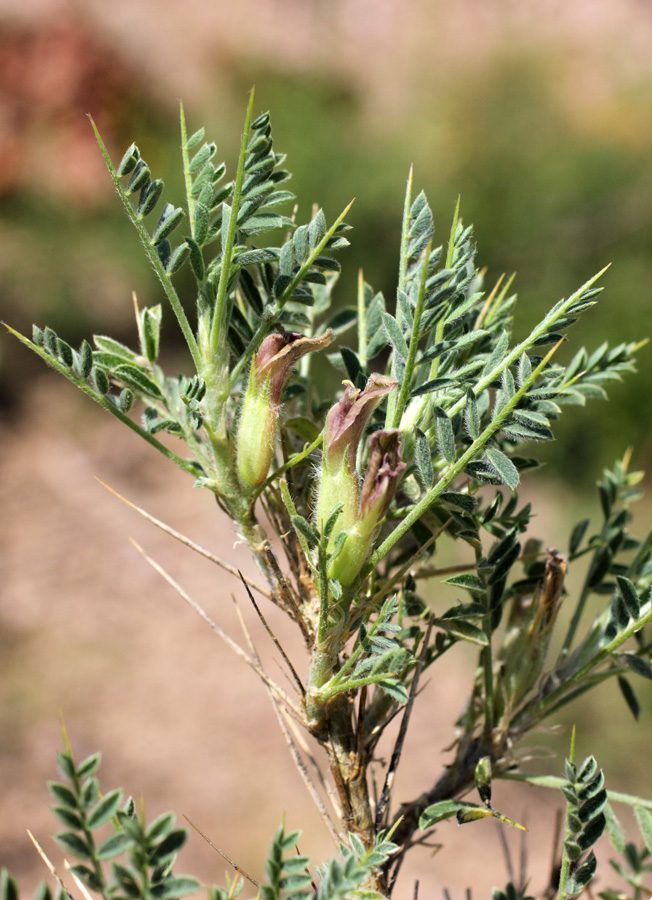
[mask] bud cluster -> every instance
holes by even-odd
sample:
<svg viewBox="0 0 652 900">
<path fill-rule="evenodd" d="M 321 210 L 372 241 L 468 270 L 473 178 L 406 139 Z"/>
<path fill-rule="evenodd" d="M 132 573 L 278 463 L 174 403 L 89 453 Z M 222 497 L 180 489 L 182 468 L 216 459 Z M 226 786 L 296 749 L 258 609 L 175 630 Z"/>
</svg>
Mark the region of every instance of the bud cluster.
<svg viewBox="0 0 652 900">
<path fill-rule="evenodd" d="M 394 379 L 380 375 L 372 375 L 363 390 L 356 389 L 351 383 L 347 384 L 342 398 L 332 407 L 327 416 L 324 429 L 323 454 L 316 506 L 316 523 L 322 531 L 337 506 L 341 508 L 333 533 L 346 535 L 343 541 L 331 541 L 329 548 L 332 554 L 328 575 L 346 586 L 352 584 L 370 552 L 375 531 L 384 517 L 393 498 L 397 482 L 405 467 L 401 457 L 401 438 L 399 430 L 377 431 L 370 436 L 367 469 L 361 486 L 356 463 L 359 445 L 365 427 L 373 411 L 380 402 L 397 384 Z"/>
</svg>

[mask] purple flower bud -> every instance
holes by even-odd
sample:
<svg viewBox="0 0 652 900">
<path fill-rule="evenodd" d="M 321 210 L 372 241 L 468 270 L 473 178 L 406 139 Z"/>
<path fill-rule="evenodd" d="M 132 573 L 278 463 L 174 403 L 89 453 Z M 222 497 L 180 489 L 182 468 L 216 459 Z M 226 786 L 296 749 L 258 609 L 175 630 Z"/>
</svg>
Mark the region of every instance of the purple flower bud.
<svg viewBox="0 0 652 900">
<path fill-rule="evenodd" d="M 378 431 L 371 435 L 369 442 L 369 458 L 361 493 L 360 508 L 361 518 L 367 520 L 375 519 L 372 528 L 383 518 L 393 498 L 398 479 L 407 466 L 401 459 L 401 432 L 395 429 L 386 431 Z"/>
<path fill-rule="evenodd" d="M 277 432 L 282 393 L 294 365 L 304 354 L 327 347 L 335 337 L 330 329 L 320 337 L 305 337 L 299 334 L 282 331 L 269 335 L 262 343 L 251 367 L 238 430 L 237 455 L 238 472 L 241 485 L 245 491 L 250 491 L 262 484 L 267 476 L 273 455 Z"/>
<path fill-rule="evenodd" d="M 344 505 L 337 523 L 336 531 L 347 530 L 353 526 L 359 515 L 360 491 L 356 463 L 358 445 L 369 418 L 378 404 L 397 384 L 394 379 L 380 375 L 372 374 L 363 390 L 356 389 L 351 383 L 347 383 L 343 397 L 332 406 L 325 420 L 323 446 L 322 469 L 317 499 L 316 516 L 319 527 L 323 528 L 334 509 L 340 504 Z"/>
<path fill-rule="evenodd" d="M 370 437 L 368 465 L 361 491 L 356 465 L 358 446 L 369 417 L 378 404 L 397 384 L 393 378 L 373 374 L 362 392 L 347 384 L 344 396 L 329 411 L 325 424 L 322 469 L 317 500 L 316 520 L 322 530 L 336 506 L 342 505 L 342 510 L 336 522 L 332 538 L 344 531 L 347 536 L 329 565 L 329 577 L 336 578 L 344 587 L 352 584 L 369 554 L 377 527 L 386 513 L 395 491 L 397 481 L 406 467 L 401 458 L 401 439 L 398 430 L 376 432 Z M 335 544 L 334 539 L 330 546 L 334 553 Z"/>
<path fill-rule="evenodd" d="M 324 433 L 324 455 L 329 465 L 338 464 L 345 453 L 349 466 L 354 467 L 358 444 L 370 415 L 385 395 L 389 393 L 398 383 L 395 379 L 373 373 L 362 391 L 355 388 L 352 383 L 347 383 L 343 397 L 331 408 L 326 419 Z"/>
</svg>

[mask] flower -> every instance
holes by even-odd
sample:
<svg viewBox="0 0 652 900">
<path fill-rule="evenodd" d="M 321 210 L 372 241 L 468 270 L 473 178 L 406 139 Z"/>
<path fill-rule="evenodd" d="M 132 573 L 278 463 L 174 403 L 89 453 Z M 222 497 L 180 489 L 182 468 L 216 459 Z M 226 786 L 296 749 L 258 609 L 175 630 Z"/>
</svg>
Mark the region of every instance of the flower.
<svg viewBox="0 0 652 900">
<path fill-rule="evenodd" d="M 335 337 L 331 329 L 318 337 L 308 337 L 282 330 L 265 338 L 251 366 L 238 429 L 237 448 L 237 464 L 239 480 L 244 491 L 250 492 L 263 483 L 269 471 L 275 445 L 282 394 L 293 367 L 304 354 L 327 347 Z"/>
</svg>

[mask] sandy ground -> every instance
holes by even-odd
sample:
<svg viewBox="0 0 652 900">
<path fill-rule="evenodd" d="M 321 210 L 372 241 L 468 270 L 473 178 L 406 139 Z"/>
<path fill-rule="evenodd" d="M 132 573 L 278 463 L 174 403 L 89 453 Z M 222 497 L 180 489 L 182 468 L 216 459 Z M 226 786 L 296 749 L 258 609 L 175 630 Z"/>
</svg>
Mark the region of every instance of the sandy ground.
<svg viewBox="0 0 652 900">
<path fill-rule="evenodd" d="M 56 777 L 54 753 L 60 747 L 59 720 L 62 716 L 78 758 L 101 748 L 104 755 L 101 783 L 106 790 L 118 785 L 144 800 L 150 817 L 170 808 L 189 817 L 255 877 L 262 878 L 265 850 L 284 813 L 288 828 L 304 828 L 301 849 L 319 861 L 332 852 L 329 839 L 288 756 L 264 690 L 257 679 L 155 573 L 127 540 L 131 535 L 181 583 L 233 637 L 239 633 L 231 596 L 246 604 L 241 585 L 140 518 L 97 483 L 97 476 L 155 515 L 255 576 L 246 552 L 208 494 L 193 489 L 190 479 L 75 392 L 46 374 L 29 395 L 30 425 L 25 416 L 2 433 L 0 483 L 2 550 L 0 580 L 0 776 L 3 814 L 0 818 L 0 863 L 14 870 L 27 897 L 45 872 L 26 836 L 28 826 L 60 867 L 62 855 L 49 836 L 58 826 L 49 810 L 45 780 Z M 397 898 L 411 897 L 415 877 L 421 880 L 421 897 L 439 896 L 446 885 L 457 898 L 471 884 L 477 897 L 507 880 L 495 824 L 486 821 L 463 829 L 446 822 L 435 837 L 447 845 L 435 858 L 423 848 L 405 866 Z M 397 784 L 397 801 L 414 796 L 435 780 L 472 674 L 459 653 L 431 680 L 408 742 Z M 556 798 L 498 784 L 493 801 L 508 814 L 529 819 L 528 849 L 539 886 L 545 877 L 551 852 L 551 825 Z M 225 862 L 195 834 L 183 852 L 180 869 L 222 884 Z M 277 679 L 285 678 L 253 611 L 244 609 L 257 643 Z M 274 608 L 265 612 L 301 669 L 301 653 L 285 620 Z M 516 852 L 519 837 L 513 831 L 507 836 Z"/>
</svg>

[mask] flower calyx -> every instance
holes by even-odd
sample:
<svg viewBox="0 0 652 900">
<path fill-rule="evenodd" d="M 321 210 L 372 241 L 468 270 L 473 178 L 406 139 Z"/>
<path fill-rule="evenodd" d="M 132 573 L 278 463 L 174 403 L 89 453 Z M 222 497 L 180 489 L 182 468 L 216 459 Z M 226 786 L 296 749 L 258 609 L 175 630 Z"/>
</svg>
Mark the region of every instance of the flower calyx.
<svg viewBox="0 0 652 900">
<path fill-rule="evenodd" d="M 294 366 L 301 357 L 310 352 L 320 350 L 328 346 L 335 338 L 331 329 L 317 337 L 307 337 L 297 333 L 280 330 L 264 339 L 251 365 L 239 423 L 237 443 L 237 468 L 241 486 L 246 493 L 250 493 L 262 484 L 267 477 L 272 460 L 277 433 L 282 394 Z"/>
</svg>

